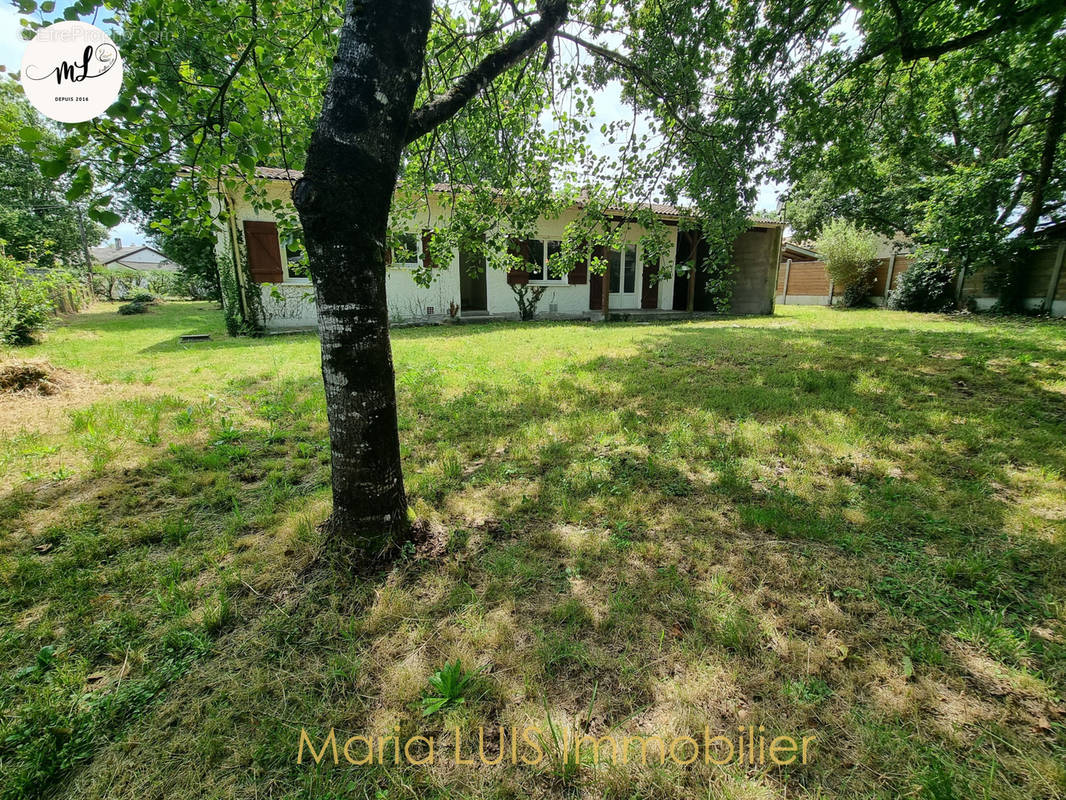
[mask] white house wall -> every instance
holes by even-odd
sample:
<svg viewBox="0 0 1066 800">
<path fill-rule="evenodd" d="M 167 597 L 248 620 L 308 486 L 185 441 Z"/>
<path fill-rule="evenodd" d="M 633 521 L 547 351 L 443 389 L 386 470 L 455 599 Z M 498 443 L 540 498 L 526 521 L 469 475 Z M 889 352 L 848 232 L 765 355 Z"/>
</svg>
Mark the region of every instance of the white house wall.
<svg viewBox="0 0 1066 800">
<path fill-rule="evenodd" d="M 451 305 L 460 306 L 460 276 L 458 251 L 454 251 L 448 265 L 436 267 L 430 286 L 417 285 L 411 268 L 396 265 L 388 267 L 386 287 L 390 319 L 396 321 L 447 319 Z M 313 328 L 317 323 L 311 284 L 305 280 L 293 280 L 271 287 L 268 283 L 260 286 L 265 328 L 277 330 Z M 589 311 L 590 283 L 570 285 L 563 278 L 563 282 L 549 282 L 538 307 L 538 317 L 581 317 L 599 313 Z M 518 311 L 514 295 L 504 270 L 488 268 L 486 276 L 487 314 L 498 317 L 517 316 Z M 611 310 L 636 309 L 640 308 L 643 265 L 642 254 L 638 246 L 634 293 L 630 295 L 610 295 Z M 273 214 L 240 201 L 235 208 L 236 226 L 239 236 L 242 262 L 245 258 L 243 239 L 243 222 L 247 220 L 278 222 Z M 566 225 L 577 216 L 577 210 L 569 210 L 558 219 L 542 220 L 538 228 L 538 239 L 561 240 Z M 421 230 L 434 227 L 448 212 L 433 199 L 428 210 L 411 223 L 411 231 L 420 237 Z M 671 308 L 673 294 L 673 277 L 658 284 L 659 308 Z M 645 231 L 641 226 L 628 225 L 623 237 L 626 243 L 636 244 Z M 219 233 L 218 255 L 222 264 L 228 252 L 229 231 L 224 228 Z M 270 187 L 271 193 L 288 201 L 289 185 L 280 182 Z M 676 226 L 668 227 L 671 248 L 667 256 L 672 264 L 676 245 Z"/>
</svg>

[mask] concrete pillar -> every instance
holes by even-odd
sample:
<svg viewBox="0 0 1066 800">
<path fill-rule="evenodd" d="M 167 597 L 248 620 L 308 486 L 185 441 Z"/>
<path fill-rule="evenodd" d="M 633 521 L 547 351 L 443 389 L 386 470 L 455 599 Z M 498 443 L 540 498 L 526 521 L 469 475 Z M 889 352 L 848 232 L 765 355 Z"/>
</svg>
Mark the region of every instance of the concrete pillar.
<svg viewBox="0 0 1066 800">
<path fill-rule="evenodd" d="M 788 259 L 786 263 L 783 286 L 782 299 L 782 304 L 787 304 L 788 289 L 790 268 L 791 267 L 792 259 Z"/>
</svg>

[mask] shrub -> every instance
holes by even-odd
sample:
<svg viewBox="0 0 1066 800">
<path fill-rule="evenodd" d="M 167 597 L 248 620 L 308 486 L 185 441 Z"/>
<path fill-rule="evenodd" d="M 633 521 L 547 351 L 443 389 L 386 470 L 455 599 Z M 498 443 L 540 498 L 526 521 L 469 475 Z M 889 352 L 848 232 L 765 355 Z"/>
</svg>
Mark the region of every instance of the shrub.
<svg viewBox="0 0 1066 800">
<path fill-rule="evenodd" d="M 184 271 L 174 272 L 159 271 L 147 274 L 148 289 L 158 297 L 187 298 L 197 300 L 217 299 L 217 288 L 206 284 L 200 277 L 187 275 Z"/>
<path fill-rule="evenodd" d="M 0 254 L 0 340 L 10 344 L 25 344 L 31 342 L 35 333 L 40 330 L 59 307 L 65 307 L 70 298 L 76 295 L 73 276 L 58 270 L 36 270 L 30 265 L 16 261 L 9 257 Z"/>
<path fill-rule="evenodd" d="M 157 298 L 152 293 L 142 291 L 134 294 L 130 299 L 130 303 L 141 303 L 146 304 L 155 302 Z"/>
<path fill-rule="evenodd" d="M 954 267 L 928 258 L 919 258 L 912 263 L 910 267 L 897 278 L 896 287 L 889 296 L 889 305 L 892 309 L 921 312 L 939 312 L 949 310 L 954 307 L 956 271 Z"/>
<path fill-rule="evenodd" d="M 130 315 L 147 313 L 148 309 L 147 305 L 142 302 L 131 302 L 118 307 L 118 313 L 122 315 Z"/>
<path fill-rule="evenodd" d="M 835 220 L 824 226 L 814 246 L 824 261 L 827 274 L 842 291 L 841 306 L 852 307 L 863 304 L 872 286 L 877 265 L 877 253 L 878 241 L 876 235 L 844 220 Z"/>
<path fill-rule="evenodd" d="M 125 297 L 131 288 L 135 286 L 139 276 L 136 271 L 124 268 L 117 268 L 95 267 L 93 275 L 94 292 L 103 299 L 113 300 Z"/>
<path fill-rule="evenodd" d="M 517 284 L 511 286 L 519 311 L 521 321 L 529 321 L 535 318 L 537 307 L 547 287 L 543 286 L 530 286 L 526 284 Z"/>
</svg>

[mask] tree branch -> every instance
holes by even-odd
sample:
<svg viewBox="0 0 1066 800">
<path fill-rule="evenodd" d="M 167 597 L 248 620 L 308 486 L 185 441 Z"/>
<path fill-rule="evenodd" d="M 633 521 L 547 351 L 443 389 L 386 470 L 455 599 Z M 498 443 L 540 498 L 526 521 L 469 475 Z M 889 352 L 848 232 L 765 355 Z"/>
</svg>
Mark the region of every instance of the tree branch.
<svg viewBox="0 0 1066 800">
<path fill-rule="evenodd" d="M 476 67 L 460 77 L 446 93 L 413 111 L 409 119 L 405 143 L 411 143 L 454 116 L 475 96 L 506 70 L 529 55 L 540 45 L 552 37 L 568 16 L 568 0 L 538 0 L 539 18 L 523 31 L 514 35 L 502 47 L 483 58 Z"/>
<path fill-rule="evenodd" d="M 1066 75 L 1064 75 L 1057 87 L 1048 121 L 1039 172 L 1035 176 L 1029 205 L 1022 218 L 1024 234 L 1033 235 L 1044 209 L 1044 196 L 1054 165 L 1056 150 L 1066 128 Z"/>
<path fill-rule="evenodd" d="M 859 54 L 851 66 L 856 67 L 869 62 L 897 48 L 903 61 L 910 62 L 922 59 L 935 59 L 950 52 L 965 48 L 1012 29 L 1024 27 L 1048 17 L 1066 12 L 1066 0 L 1041 0 L 1026 8 L 1018 9 L 1012 4 L 996 15 L 993 22 L 984 28 L 937 44 L 927 45 L 915 45 L 910 27 L 901 28 L 895 38 L 869 51 Z M 902 24 L 903 20 L 899 11 L 896 15 L 898 23 Z"/>
</svg>

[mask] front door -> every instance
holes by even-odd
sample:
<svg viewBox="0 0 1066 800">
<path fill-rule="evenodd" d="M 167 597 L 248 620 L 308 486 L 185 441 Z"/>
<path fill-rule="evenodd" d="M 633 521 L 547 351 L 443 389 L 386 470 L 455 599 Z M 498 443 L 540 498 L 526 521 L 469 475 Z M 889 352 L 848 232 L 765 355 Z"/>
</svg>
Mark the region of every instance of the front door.
<svg viewBox="0 0 1066 800">
<path fill-rule="evenodd" d="M 462 313 L 487 311 L 487 283 L 484 257 L 466 252 L 460 251 L 459 257 L 460 279 L 460 305 Z"/>
</svg>

